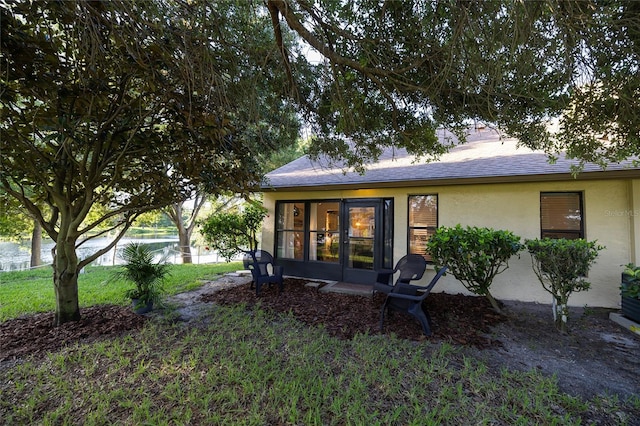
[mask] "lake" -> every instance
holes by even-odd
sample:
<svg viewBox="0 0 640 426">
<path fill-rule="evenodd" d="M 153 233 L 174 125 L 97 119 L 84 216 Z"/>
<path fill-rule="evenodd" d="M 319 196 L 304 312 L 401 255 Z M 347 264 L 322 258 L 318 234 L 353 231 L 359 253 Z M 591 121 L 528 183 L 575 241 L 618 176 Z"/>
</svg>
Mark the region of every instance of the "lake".
<svg viewBox="0 0 640 426">
<path fill-rule="evenodd" d="M 158 238 L 146 238 L 140 237 L 130 238 L 126 237 L 121 239 L 115 248 L 94 261 L 92 265 L 113 265 L 122 264 L 123 260 L 117 256 L 119 249 L 131 242 L 136 242 L 149 245 L 155 254 L 155 260 L 160 261 L 164 255 L 169 263 L 182 263 L 177 235 Z M 29 269 L 30 257 L 30 239 L 22 242 L 12 242 L 0 241 L 0 271 L 12 271 Z M 107 237 L 90 240 L 78 248 L 78 255 L 81 260 L 109 244 L 114 239 Z M 224 258 L 219 258 L 216 253 L 208 251 L 203 247 L 191 247 L 193 263 L 208 263 L 223 262 Z M 51 249 L 56 245 L 47 237 L 42 244 L 42 265 L 52 263 Z"/>
</svg>

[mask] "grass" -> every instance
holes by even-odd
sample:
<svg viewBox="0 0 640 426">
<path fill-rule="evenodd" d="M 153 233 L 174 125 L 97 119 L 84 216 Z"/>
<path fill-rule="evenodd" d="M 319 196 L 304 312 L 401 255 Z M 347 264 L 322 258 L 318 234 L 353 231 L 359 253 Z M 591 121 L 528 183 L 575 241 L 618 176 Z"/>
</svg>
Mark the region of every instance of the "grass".
<svg viewBox="0 0 640 426">
<path fill-rule="evenodd" d="M 561 393 L 555 380 L 534 372 L 495 371 L 475 359 L 464 356 L 452 345 L 409 342 L 390 336 L 360 335 L 349 341 L 333 338 L 321 328 L 307 327 L 288 315 L 275 316 L 256 308 L 249 315 L 244 306 L 226 307 L 212 305 L 207 322 L 196 326 L 150 320 L 141 331 L 114 339 L 74 345 L 40 358 L 26 359 L 14 366 L 0 368 L 0 423 L 11 424 L 221 424 L 254 425 L 277 424 L 332 425 L 429 425 L 452 424 L 495 425 L 568 425 L 589 424 L 589 419 L 606 424 L 633 424 L 622 403 L 612 396 L 586 401 Z M 175 293 L 219 272 L 213 267 L 205 272 L 203 265 L 192 265 L 174 274 L 168 288 Z M 93 286 L 98 290 L 108 275 L 108 268 L 87 271 L 81 289 Z M 12 295 L 26 298 L 38 285 L 20 293 L 18 284 Z M 46 282 L 44 277 L 28 276 L 22 283 Z M 4 280 L 0 288 L 17 285 Z M 87 292 L 85 300 L 99 300 Z"/>
<path fill-rule="evenodd" d="M 25 314 L 55 310 L 54 290 L 52 280 L 52 267 L 44 267 L 35 270 L 12 272 L 0 272 L 0 322 Z M 112 272 L 118 266 L 89 266 L 80 274 L 78 282 L 80 307 L 92 306 L 98 304 L 113 304 L 124 305 L 131 302 L 123 296 L 126 290 L 133 285 L 122 281 L 115 281 L 111 278 Z M 201 286 L 201 280 L 211 279 L 223 273 L 242 269 L 241 263 L 237 262 L 213 264 L 179 264 L 171 266 L 171 271 L 164 285 L 166 292 L 170 295 L 190 290 Z"/>
</svg>

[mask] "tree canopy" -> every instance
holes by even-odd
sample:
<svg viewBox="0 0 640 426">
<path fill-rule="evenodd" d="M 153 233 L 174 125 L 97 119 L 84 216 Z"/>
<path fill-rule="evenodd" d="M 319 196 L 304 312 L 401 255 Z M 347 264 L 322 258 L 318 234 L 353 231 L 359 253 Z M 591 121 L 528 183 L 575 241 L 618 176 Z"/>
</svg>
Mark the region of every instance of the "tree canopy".
<svg viewBox="0 0 640 426">
<path fill-rule="evenodd" d="M 446 151 L 448 143 L 439 142 L 434 135 L 438 126 L 454 130 L 461 138 L 472 120 L 481 120 L 519 139 L 525 145 L 555 155 L 564 151 L 571 157 L 594 162 L 616 161 L 639 154 L 640 104 L 640 3 L 632 1 L 455 1 L 410 0 L 406 1 L 354 0 L 344 2 L 325 0 L 269 0 L 268 5 L 274 21 L 284 23 L 327 59 L 310 104 L 314 107 L 313 129 L 317 137 L 313 153 L 327 152 L 335 158 L 346 158 L 348 165 L 358 165 L 378 155 L 384 146 L 403 146 L 413 153 L 436 156 Z"/>
<path fill-rule="evenodd" d="M 76 248 L 88 239 L 115 229 L 121 237 L 138 214 L 189 198 L 198 188 L 214 193 L 231 191 L 245 193 L 255 188 L 261 177 L 260 159 L 281 144 L 294 142 L 299 130 L 294 109 L 284 96 L 284 77 L 273 71 L 281 61 L 267 15 L 258 13 L 250 2 L 218 1 L 213 6 L 206 3 L 115 0 L 108 2 L 24 2 L 1 7 L 2 73 L 0 83 L 2 118 L 0 141 L 1 160 L 0 189 L 16 199 L 42 224 L 44 230 L 56 243 L 54 262 L 54 282 L 58 301 L 56 323 L 78 319 L 77 276 L 81 269 L 113 246 L 114 242 L 84 259 L 77 259 Z M 89 215 L 95 205 L 104 207 L 99 215 Z"/>
</svg>

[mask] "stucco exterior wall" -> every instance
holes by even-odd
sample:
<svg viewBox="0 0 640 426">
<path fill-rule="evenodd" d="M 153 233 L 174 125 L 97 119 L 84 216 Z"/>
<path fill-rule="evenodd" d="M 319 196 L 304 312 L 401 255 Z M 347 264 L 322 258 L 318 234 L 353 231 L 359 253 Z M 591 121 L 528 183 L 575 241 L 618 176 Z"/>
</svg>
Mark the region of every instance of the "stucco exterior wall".
<svg viewBox="0 0 640 426">
<path fill-rule="evenodd" d="M 592 286 L 588 292 L 572 294 L 570 304 L 576 306 L 597 306 L 617 308 L 620 302 L 619 290 L 621 266 L 632 261 L 640 265 L 640 179 L 623 180 L 572 181 L 556 182 L 460 185 L 352 190 L 309 191 L 299 192 L 264 192 L 264 204 L 269 211 L 269 217 L 265 220 L 261 246 L 271 251 L 274 247 L 275 203 L 279 200 L 306 200 L 394 197 L 394 262 L 407 253 L 407 196 L 417 194 L 438 194 L 438 208 L 439 226 L 453 226 L 457 224 L 509 230 L 525 239 L 540 237 L 540 192 L 559 191 L 579 191 L 583 192 L 585 235 L 588 240 L 597 240 L 599 244 L 606 246 L 601 252 L 589 275 Z M 551 296 L 545 292 L 532 270 L 530 255 L 525 251 L 518 257 L 512 257 L 508 270 L 497 276 L 491 289 L 497 299 L 535 301 L 542 303 L 551 303 Z M 452 293 L 468 293 L 462 284 L 449 274 L 441 280 L 434 291 L 444 291 Z M 422 280 L 427 283 L 434 274 L 430 270 Z"/>
</svg>

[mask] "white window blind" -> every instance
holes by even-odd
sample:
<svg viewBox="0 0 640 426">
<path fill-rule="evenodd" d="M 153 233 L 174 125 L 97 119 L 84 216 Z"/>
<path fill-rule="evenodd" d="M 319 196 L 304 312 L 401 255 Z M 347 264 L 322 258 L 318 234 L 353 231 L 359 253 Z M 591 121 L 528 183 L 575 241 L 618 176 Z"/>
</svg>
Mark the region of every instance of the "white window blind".
<svg viewBox="0 0 640 426">
<path fill-rule="evenodd" d="M 434 233 L 438 225 L 438 195 L 413 195 L 408 197 L 408 252 L 411 254 L 419 254 L 423 256 L 428 260 L 432 260 L 426 251 L 426 244 L 431 235 Z"/>
</svg>

